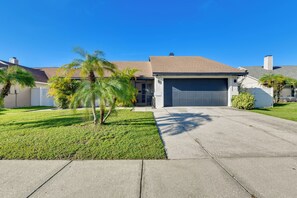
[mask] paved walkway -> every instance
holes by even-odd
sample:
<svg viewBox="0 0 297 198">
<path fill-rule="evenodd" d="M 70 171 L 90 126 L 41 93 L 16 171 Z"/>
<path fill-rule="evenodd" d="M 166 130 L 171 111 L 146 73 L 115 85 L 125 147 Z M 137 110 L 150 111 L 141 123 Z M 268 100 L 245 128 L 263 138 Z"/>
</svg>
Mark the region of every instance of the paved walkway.
<svg viewBox="0 0 297 198">
<path fill-rule="evenodd" d="M 66 161 L 4 160 L 0 161 L 0 198 L 13 197 L 127 197 L 166 197 L 170 198 L 181 197 L 224 197 L 228 198 L 237 197 L 278 198 L 297 197 L 297 123 L 252 113 L 234 110 L 227 108 L 168 108 L 160 110 L 153 110 L 166 147 L 169 160 L 119 160 L 85 161 Z"/>
</svg>

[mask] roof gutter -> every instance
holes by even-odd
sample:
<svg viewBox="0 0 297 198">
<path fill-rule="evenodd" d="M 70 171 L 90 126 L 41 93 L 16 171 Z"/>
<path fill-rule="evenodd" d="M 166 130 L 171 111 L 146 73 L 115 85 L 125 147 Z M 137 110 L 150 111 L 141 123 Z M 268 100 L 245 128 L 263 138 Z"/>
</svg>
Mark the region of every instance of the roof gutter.
<svg viewBox="0 0 297 198">
<path fill-rule="evenodd" d="M 153 76 L 244 76 L 248 74 L 248 72 L 246 71 L 242 72 L 197 72 L 193 73 L 185 72 L 153 72 Z"/>
</svg>

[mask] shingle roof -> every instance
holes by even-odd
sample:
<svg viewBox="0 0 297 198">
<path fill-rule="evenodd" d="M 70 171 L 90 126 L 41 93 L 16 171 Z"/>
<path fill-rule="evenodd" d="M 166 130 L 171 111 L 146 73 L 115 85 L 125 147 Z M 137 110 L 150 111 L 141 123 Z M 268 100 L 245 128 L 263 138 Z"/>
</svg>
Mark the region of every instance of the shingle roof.
<svg viewBox="0 0 297 198">
<path fill-rule="evenodd" d="M 120 61 L 115 61 L 111 63 L 115 64 L 118 68 L 120 70 L 122 70 L 126 68 L 134 68 L 138 70 L 138 71 L 135 76 L 138 78 L 152 78 L 152 73 L 151 69 L 150 62 L 140 62 L 134 61 L 136 62 Z M 40 70 L 44 71 L 48 77 L 49 78 L 58 74 L 58 72 L 57 74 L 59 68 L 55 67 L 50 67 L 48 68 L 40 68 Z M 80 72 L 81 71 L 77 70 L 72 77 L 75 78 L 80 78 Z M 106 72 L 106 76 L 108 76 L 111 74 L 108 72 Z"/>
<path fill-rule="evenodd" d="M 248 75 L 253 77 L 257 79 L 259 79 L 265 74 L 281 74 L 281 75 L 297 79 L 297 66 L 276 66 L 272 69 L 274 70 L 266 70 L 262 67 L 264 66 L 243 66 L 241 67 L 247 69 L 249 73 Z"/>
<path fill-rule="evenodd" d="M 143 77 L 148 78 L 152 78 L 152 70 L 151 63 L 149 61 L 143 62 L 121 61 L 115 61 L 111 63 L 113 63 L 117 66 L 119 70 L 122 70 L 129 67 L 130 68 L 134 68 L 138 70 L 138 72 L 136 72 L 136 77 L 139 78 Z"/>
<path fill-rule="evenodd" d="M 35 81 L 42 82 L 47 82 L 48 80 L 48 78 L 44 71 L 43 71 L 39 69 L 31 68 L 24 66 L 20 65 L 16 65 L 22 68 L 31 73 L 32 73 L 33 77 L 34 77 Z M 3 67 L 7 68 L 9 66 L 15 65 L 11 63 L 6 61 L 0 60 L 0 67 L 2 67 L 3 69 Z"/>
<path fill-rule="evenodd" d="M 150 59 L 152 67 L 152 70 L 153 74 L 164 73 L 169 73 L 199 74 L 231 74 L 239 74 L 237 75 L 245 74 L 245 71 L 237 69 L 227 65 L 199 56 L 151 56 Z"/>
</svg>

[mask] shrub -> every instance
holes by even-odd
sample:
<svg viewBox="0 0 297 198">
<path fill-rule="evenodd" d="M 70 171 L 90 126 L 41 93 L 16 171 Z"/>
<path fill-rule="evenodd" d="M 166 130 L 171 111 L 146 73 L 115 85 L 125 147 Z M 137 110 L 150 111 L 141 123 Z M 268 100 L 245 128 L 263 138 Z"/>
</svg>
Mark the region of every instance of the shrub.
<svg viewBox="0 0 297 198">
<path fill-rule="evenodd" d="M 254 108 L 254 103 L 255 99 L 253 95 L 249 93 L 245 92 L 244 92 L 232 97 L 232 107 L 236 108 L 241 109 L 249 110 Z"/>
<path fill-rule="evenodd" d="M 54 76 L 49 80 L 50 88 L 48 94 L 50 96 L 54 97 L 55 102 L 58 107 L 64 109 L 68 108 L 70 103 L 70 101 L 73 95 L 76 91 L 79 86 L 80 82 L 76 80 L 73 80 L 67 77 L 60 77 Z"/>
</svg>

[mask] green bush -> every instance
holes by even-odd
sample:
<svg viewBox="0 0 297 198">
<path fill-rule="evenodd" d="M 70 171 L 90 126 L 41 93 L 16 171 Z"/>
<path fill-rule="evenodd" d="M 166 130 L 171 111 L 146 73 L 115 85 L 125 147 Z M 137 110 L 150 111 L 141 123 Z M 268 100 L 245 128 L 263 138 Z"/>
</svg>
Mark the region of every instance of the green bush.
<svg viewBox="0 0 297 198">
<path fill-rule="evenodd" d="M 49 90 L 48 95 L 54 97 L 55 103 L 59 108 L 65 109 L 69 107 L 70 101 L 73 95 L 76 91 L 78 88 L 80 84 L 80 82 L 76 80 L 72 80 L 71 78 L 67 77 L 61 77 L 55 76 L 50 79 L 49 80 L 49 85 L 50 89 Z"/>
<path fill-rule="evenodd" d="M 254 108 L 254 103 L 255 99 L 253 95 L 249 93 L 245 92 L 244 92 L 232 97 L 232 107 L 236 108 L 241 109 L 249 110 Z"/>
</svg>

